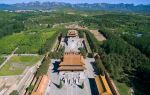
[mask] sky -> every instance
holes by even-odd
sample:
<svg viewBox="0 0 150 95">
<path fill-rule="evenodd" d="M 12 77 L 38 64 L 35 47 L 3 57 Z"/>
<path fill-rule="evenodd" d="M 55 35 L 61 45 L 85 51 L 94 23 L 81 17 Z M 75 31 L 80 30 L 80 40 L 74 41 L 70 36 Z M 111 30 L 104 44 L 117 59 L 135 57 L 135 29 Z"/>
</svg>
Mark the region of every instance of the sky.
<svg viewBox="0 0 150 95">
<path fill-rule="evenodd" d="M 140 4 L 150 4 L 150 0 L 0 0 L 0 3 L 8 4 L 12 4 L 26 2 L 24 3 L 35 1 L 46 2 L 44 1 L 56 2 L 60 2 L 73 3 L 73 4 L 78 3 L 112 3 L 110 4 L 122 3 L 135 4 L 135 5 Z"/>
</svg>

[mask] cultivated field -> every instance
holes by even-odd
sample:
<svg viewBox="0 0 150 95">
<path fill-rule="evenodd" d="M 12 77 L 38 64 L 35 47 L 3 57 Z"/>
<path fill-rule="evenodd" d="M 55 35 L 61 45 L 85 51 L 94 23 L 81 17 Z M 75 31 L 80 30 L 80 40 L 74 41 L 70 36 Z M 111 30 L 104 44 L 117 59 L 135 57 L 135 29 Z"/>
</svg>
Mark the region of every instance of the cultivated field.
<svg viewBox="0 0 150 95">
<path fill-rule="evenodd" d="M 16 75 L 18 75 L 23 73 L 23 71 L 27 68 L 25 67 L 31 66 L 38 62 L 42 57 L 43 56 L 13 56 L 0 70 L 0 76 Z"/>
</svg>

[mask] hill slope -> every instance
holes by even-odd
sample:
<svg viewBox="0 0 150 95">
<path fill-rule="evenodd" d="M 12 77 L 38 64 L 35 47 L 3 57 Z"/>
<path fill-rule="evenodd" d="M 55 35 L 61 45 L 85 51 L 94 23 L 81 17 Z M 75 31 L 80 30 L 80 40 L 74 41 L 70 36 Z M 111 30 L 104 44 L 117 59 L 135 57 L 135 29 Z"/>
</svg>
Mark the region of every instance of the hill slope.
<svg viewBox="0 0 150 95">
<path fill-rule="evenodd" d="M 126 4 L 120 3 L 122 4 L 115 4 L 101 3 L 87 4 L 89 3 L 77 4 L 72 4 L 60 2 L 44 2 L 42 3 L 37 1 L 35 2 L 23 3 L 19 3 L 10 5 L 4 4 L 0 4 L 0 9 L 3 10 L 47 10 L 61 8 L 67 7 L 68 8 L 73 8 L 83 10 L 105 10 L 120 11 L 135 12 L 150 13 L 150 5 L 140 5 Z"/>
</svg>

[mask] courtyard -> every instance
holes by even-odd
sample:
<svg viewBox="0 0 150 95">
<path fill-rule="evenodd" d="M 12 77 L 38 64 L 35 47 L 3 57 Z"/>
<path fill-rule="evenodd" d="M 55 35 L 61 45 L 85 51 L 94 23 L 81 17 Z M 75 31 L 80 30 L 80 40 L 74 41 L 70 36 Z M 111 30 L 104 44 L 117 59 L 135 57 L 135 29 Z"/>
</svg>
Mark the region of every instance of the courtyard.
<svg viewBox="0 0 150 95">
<path fill-rule="evenodd" d="M 71 72 L 62 72 L 60 73 L 57 71 L 58 65 L 60 62 L 60 60 L 58 59 L 52 59 L 51 62 L 51 64 L 49 68 L 49 72 L 48 72 L 50 76 L 50 80 L 47 87 L 45 94 L 46 95 L 92 95 L 91 92 L 90 84 L 89 79 L 89 78 L 93 78 L 94 76 L 94 74 L 93 69 L 91 64 L 93 61 L 93 59 L 87 59 L 87 61 L 89 63 L 85 63 L 89 65 L 85 66 L 89 69 L 82 72 L 81 71 Z M 80 73 L 80 78 L 78 82 L 76 80 L 76 83 L 71 80 L 71 79 L 76 78 Z M 66 84 L 63 80 L 62 82 L 62 78 L 67 78 L 65 79 L 69 78 L 71 81 L 67 83 Z M 58 87 L 60 86 L 60 83 L 62 83 L 62 87 Z M 83 88 L 82 89 L 81 85 L 84 84 Z"/>
<path fill-rule="evenodd" d="M 65 47 L 65 52 L 63 58 L 64 59 L 51 59 L 51 64 L 48 71 L 49 80 L 48 85 L 46 89 L 45 95 L 92 95 L 91 86 L 93 83 L 89 83 L 91 82 L 90 79 L 94 79 L 95 75 L 95 73 L 92 64 L 95 60 L 94 58 L 83 58 L 83 57 L 80 53 L 79 48 L 85 48 L 83 43 L 83 39 L 78 37 L 77 32 L 76 30 L 69 30 L 67 36 L 69 37 L 63 38 L 61 40 L 60 45 Z"/>
</svg>

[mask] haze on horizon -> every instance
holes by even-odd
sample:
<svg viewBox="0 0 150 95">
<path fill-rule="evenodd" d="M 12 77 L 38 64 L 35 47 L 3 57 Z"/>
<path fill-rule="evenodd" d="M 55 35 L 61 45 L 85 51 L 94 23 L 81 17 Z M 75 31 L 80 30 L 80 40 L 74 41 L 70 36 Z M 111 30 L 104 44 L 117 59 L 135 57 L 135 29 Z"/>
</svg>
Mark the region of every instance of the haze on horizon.
<svg viewBox="0 0 150 95">
<path fill-rule="evenodd" d="M 25 2 L 24 3 L 36 1 L 45 2 L 47 1 L 52 2 L 62 2 L 75 4 L 80 3 L 108 3 L 112 4 L 125 3 L 138 5 L 139 4 L 146 4 L 144 5 L 150 4 L 150 0 L 0 0 L 0 3 L 3 4 L 10 4 L 21 3 Z"/>
</svg>

